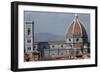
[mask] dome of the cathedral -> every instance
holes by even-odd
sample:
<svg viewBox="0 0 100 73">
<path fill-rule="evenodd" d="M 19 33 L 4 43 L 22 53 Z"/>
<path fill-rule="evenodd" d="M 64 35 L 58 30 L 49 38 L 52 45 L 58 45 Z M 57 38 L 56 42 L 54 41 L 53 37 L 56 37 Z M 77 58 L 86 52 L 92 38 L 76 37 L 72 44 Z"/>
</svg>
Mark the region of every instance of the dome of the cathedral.
<svg viewBox="0 0 100 73">
<path fill-rule="evenodd" d="M 87 37 L 87 33 L 84 27 L 79 20 L 77 15 L 75 15 L 75 17 L 72 23 L 69 27 L 67 31 L 66 32 L 66 38 L 71 37 Z"/>
</svg>

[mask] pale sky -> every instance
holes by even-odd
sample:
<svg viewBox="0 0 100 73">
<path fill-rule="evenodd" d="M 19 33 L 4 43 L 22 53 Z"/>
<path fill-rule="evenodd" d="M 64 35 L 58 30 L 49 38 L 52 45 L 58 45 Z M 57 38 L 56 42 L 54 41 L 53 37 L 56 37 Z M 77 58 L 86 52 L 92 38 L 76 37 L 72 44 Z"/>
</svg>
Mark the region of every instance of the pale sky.
<svg viewBox="0 0 100 73">
<path fill-rule="evenodd" d="M 59 35 L 64 35 L 65 37 L 65 32 L 67 28 L 68 30 L 68 27 L 72 22 L 74 18 L 75 14 L 73 13 L 57 13 L 51 12 L 53 13 L 49 12 L 39 12 L 29 11 L 25 11 L 24 13 L 25 17 L 24 15 L 24 21 L 28 21 L 29 20 L 34 21 L 34 29 L 35 33 L 45 32 Z M 78 18 L 81 23 L 82 23 L 85 28 L 87 32 L 88 36 L 90 36 L 90 14 L 78 14 Z"/>
</svg>

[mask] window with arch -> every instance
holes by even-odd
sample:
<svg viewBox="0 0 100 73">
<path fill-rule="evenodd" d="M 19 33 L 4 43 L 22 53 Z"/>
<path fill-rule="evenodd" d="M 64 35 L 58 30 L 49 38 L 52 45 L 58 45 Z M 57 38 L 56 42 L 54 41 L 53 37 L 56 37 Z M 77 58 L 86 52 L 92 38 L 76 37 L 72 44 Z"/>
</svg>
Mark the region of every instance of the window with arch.
<svg viewBox="0 0 100 73">
<path fill-rule="evenodd" d="M 31 47 L 27 47 L 28 50 L 31 50 Z"/>
<path fill-rule="evenodd" d="M 29 27 L 27 30 L 27 34 L 30 35 L 30 31 L 31 32 Z"/>
<path fill-rule="evenodd" d="M 36 48 L 36 46 L 33 47 Z"/>
</svg>

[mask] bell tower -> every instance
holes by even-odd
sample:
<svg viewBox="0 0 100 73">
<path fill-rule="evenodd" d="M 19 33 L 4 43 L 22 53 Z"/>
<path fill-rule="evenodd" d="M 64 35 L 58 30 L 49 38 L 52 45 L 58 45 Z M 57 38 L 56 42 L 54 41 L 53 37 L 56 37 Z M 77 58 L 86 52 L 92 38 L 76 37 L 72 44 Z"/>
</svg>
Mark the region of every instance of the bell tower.
<svg viewBox="0 0 100 73">
<path fill-rule="evenodd" d="M 32 21 L 25 21 L 24 24 L 25 24 L 24 27 L 24 44 L 25 52 L 30 53 L 28 52 L 33 52 L 33 44 L 34 38 L 33 40 L 34 36 L 33 32 L 34 28 L 33 30 L 34 22 Z"/>
</svg>

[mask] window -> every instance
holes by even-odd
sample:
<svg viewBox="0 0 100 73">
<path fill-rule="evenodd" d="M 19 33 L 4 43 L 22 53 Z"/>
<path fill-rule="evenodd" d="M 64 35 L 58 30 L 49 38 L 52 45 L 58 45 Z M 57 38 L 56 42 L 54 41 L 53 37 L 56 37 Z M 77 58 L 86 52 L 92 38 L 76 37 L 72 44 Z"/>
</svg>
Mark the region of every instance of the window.
<svg viewBox="0 0 100 73">
<path fill-rule="evenodd" d="M 26 48 L 29 50 L 31 50 L 31 47 Z"/>
<path fill-rule="evenodd" d="M 63 45 L 60 46 L 63 48 Z"/>
<path fill-rule="evenodd" d="M 52 45 L 52 49 L 53 48 L 56 46 Z"/>
<path fill-rule="evenodd" d="M 79 41 L 78 37 L 76 40 L 77 41 Z"/>
<path fill-rule="evenodd" d="M 31 33 L 30 28 L 28 28 L 27 33 L 29 35 L 30 35 L 30 31 Z"/>
<path fill-rule="evenodd" d="M 70 37 L 69 40 L 70 41 L 71 41 Z"/>
<path fill-rule="evenodd" d="M 36 46 L 33 47 L 36 48 Z"/>
<path fill-rule="evenodd" d="M 31 40 L 27 40 L 27 43 L 31 43 Z"/>
</svg>

